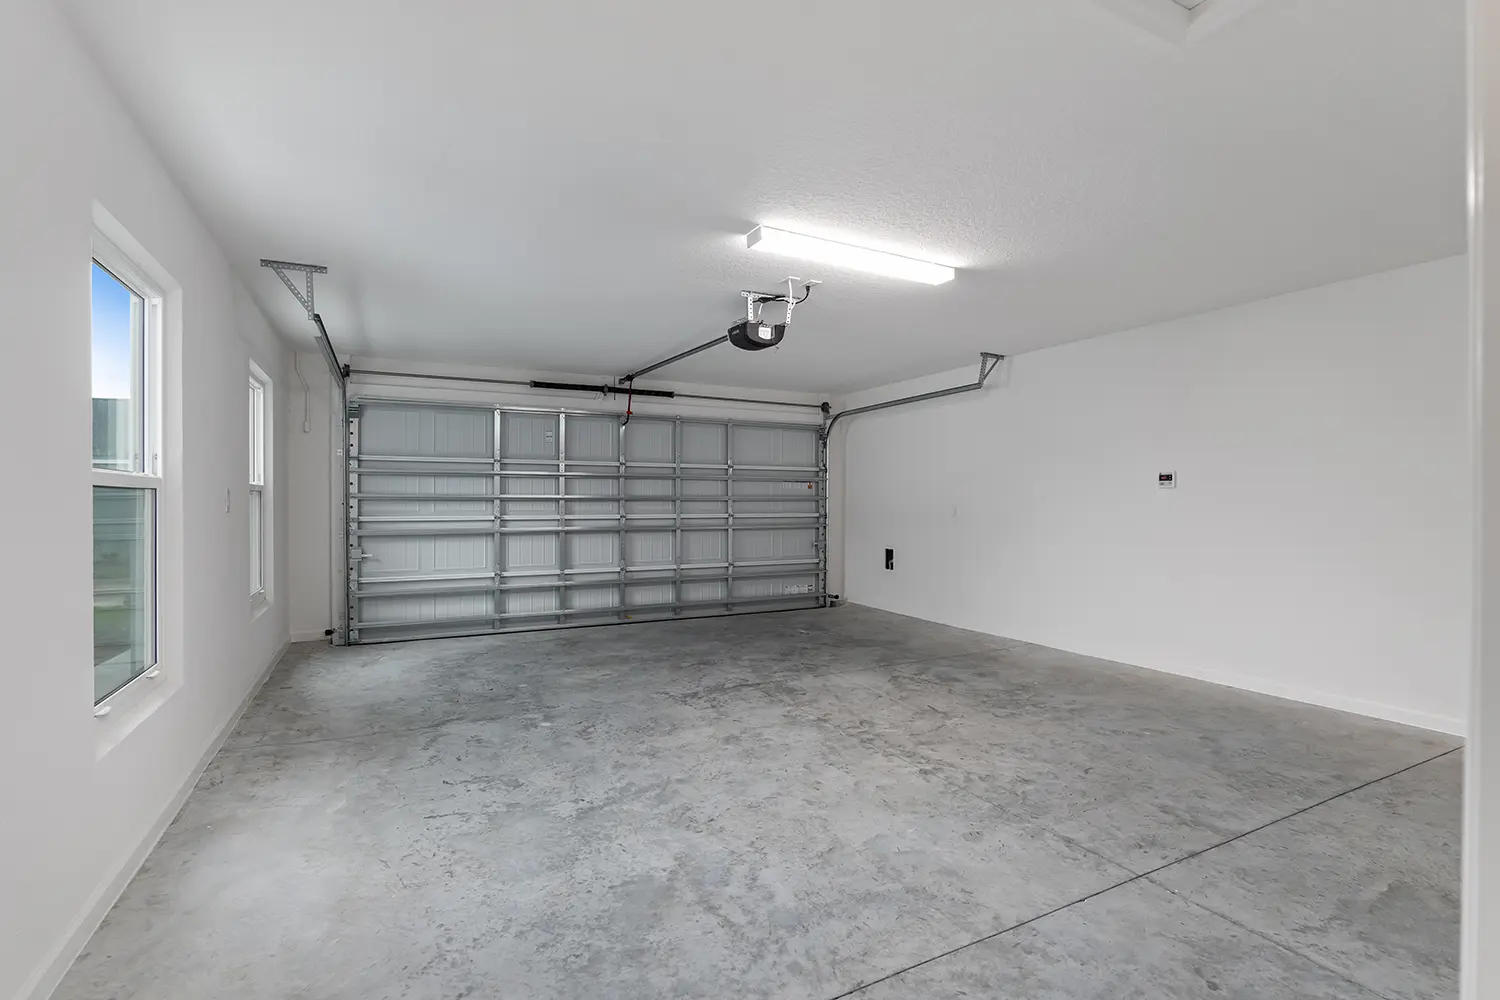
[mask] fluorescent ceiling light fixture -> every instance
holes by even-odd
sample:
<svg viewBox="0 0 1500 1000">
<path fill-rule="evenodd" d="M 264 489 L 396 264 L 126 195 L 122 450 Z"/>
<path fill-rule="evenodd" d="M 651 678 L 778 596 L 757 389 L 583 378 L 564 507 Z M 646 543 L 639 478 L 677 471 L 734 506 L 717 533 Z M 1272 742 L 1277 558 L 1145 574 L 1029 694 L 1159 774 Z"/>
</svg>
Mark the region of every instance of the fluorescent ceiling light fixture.
<svg viewBox="0 0 1500 1000">
<path fill-rule="evenodd" d="M 884 276 L 936 285 L 953 280 L 956 271 L 953 267 L 759 225 L 746 236 L 747 248 L 820 262 Z"/>
</svg>

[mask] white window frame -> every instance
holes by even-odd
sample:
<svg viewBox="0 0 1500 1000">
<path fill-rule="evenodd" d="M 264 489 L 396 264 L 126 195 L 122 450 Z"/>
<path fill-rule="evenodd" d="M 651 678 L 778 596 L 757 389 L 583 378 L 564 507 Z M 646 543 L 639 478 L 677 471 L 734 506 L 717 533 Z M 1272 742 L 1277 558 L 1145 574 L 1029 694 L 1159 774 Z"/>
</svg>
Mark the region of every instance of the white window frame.
<svg viewBox="0 0 1500 1000">
<path fill-rule="evenodd" d="M 152 522 L 150 529 L 152 573 L 145 612 L 151 627 L 151 661 L 143 672 L 95 703 L 95 716 L 102 718 L 109 714 L 115 701 L 142 681 L 159 678 L 162 652 L 162 632 L 160 616 L 162 503 L 164 482 L 162 472 L 164 413 L 163 405 L 165 314 L 166 292 L 139 264 L 101 233 L 95 231 L 91 243 L 91 262 L 99 264 L 143 301 L 142 342 L 134 347 L 132 379 L 140 378 L 142 432 L 141 437 L 140 471 L 123 471 L 91 467 L 91 486 L 131 489 L 151 493 Z"/>
<path fill-rule="evenodd" d="M 259 499 L 259 537 L 251 540 L 250 545 L 259 547 L 260 581 L 257 589 L 252 582 L 251 600 L 252 611 L 258 612 L 271 602 L 271 580 L 270 511 L 271 495 L 269 441 L 269 421 L 271 412 L 272 381 L 260 367 L 252 360 L 249 364 L 248 388 L 254 400 L 250 405 L 249 447 L 250 451 L 248 492 Z M 246 517 L 248 522 L 251 505 L 247 502 Z"/>
</svg>

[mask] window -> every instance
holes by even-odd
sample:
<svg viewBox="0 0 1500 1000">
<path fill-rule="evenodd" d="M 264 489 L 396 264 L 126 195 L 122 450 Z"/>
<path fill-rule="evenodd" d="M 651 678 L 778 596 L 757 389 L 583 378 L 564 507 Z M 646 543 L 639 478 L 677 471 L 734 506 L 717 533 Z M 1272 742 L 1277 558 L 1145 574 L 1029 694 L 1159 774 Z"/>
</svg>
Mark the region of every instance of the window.
<svg viewBox="0 0 1500 1000">
<path fill-rule="evenodd" d="M 248 515 L 250 536 L 250 592 L 253 601 L 262 602 L 266 601 L 266 512 L 266 397 L 270 387 L 267 377 L 252 362 L 249 380 L 249 489 Z"/>
<path fill-rule="evenodd" d="M 161 481 L 160 456 L 160 356 L 163 295 L 120 251 L 96 236 L 91 278 L 94 697 L 96 705 L 157 665 L 157 512 Z"/>
</svg>

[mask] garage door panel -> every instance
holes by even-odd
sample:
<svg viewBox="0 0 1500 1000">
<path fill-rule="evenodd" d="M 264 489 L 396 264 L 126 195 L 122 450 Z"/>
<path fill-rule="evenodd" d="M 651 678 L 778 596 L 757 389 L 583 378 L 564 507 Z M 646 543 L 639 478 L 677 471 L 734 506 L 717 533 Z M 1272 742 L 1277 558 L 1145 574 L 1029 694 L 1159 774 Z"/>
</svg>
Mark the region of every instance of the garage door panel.
<svg viewBox="0 0 1500 1000">
<path fill-rule="evenodd" d="M 727 583 L 722 580 L 705 580 L 703 581 L 686 581 L 681 586 L 681 600 L 686 603 L 702 604 L 727 601 L 728 591 Z"/>
<path fill-rule="evenodd" d="M 455 536 L 434 539 L 432 552 L 433 572 L 437 575 L 493 569 L 490 537 Z"/>
<path fill-rule="evenodd" d="M 357 539 L 361 553 L 359 576 L 361 580 L 377 581 L 394 576 L 426 576 L 440 581 L 445 576 L 473 573 L 494 573 L 494 536 L 484 534 L 448 535 L 414 531 L 406 535 L 396 534 L 362 535 Z"/>
<path fill-rule="evenodd" d="M 818 513 L 820 502 L 817 479 L 768 479 L 768 480 L 735 481 L 733 493 L 736 514 L 753 515 L 785 514 L 798 515 L 814 515 Z"/>
<path fill-rule="evenodd" d="M 736 425 L 732 430 L 733 457 L 736 466 L 756 466 L 816 468 L 818 464 L 818 438 L 815 430 Z"/>
<path fill-rule="evenodd" d="M 744 518 L 758 518 L 775 521 L 787 521 L 806 520 L 811 523 L 810 519 L 817 515 L 819 508 L 818 501 L 796 501 L 775 499 L 762 501 L 742 501 L 736 500 L 734 509 L 737 516 Z"/>
<path fill-rule="evenodd" d="M 674 600 L 672 584 L 661 584 L 637 584 L 627 585 L 625 592 L 626 601 L 626 608 L 670 605 Z"/>
<path fill-rule="evenodd" d="M 623 429 L 616 414 L 563 413 L 448 404 L 357 403 L 352 413 L 351 525 L 360 558 L 351 559 L 351 640 L 363 641 L 691 614 L 742 608 L 816 606 L 823 602 L 820 548 L 824 509 L 818 433 L 816 426 L 766 426 L 700 419 L 634 417 Z"/>
<path fill-rule="evenodd" d="M 596 586 L 578 586 L 565 591 L 566 606 L 569 610 L 585 611 L 613 610 L 619 606 L 618 601 L 619 589 L 616 584 Z"/>
<path fill-rule="evenodd" d="M 493 517 L 496 503 L 487 496 L 488 484 L 485 480 L 473 477 L 449 476 L 404 476 L 382 474 L 361 476 L 358 493 L 362 497 L 359 515 L 363 518 L 396 518 L 404 516 L 430 518 L 444 516 L 486 519 Z"/>
<path fill-rule="evenodd" d="M 724 464 L 727 460 L 727 429 L 725 424 L 689 421 L 684 420 L 681 425 L 682 443 L 682 463 L 691 465 L 710 464 Z"/>
<path fill-rule="evenodd" d="M 437 500 L 372 500 L 363 500 L 361 516 L 366 519 L 405 519 L 413 521 L 417 519 L 431 520 L 436 519 L 463 520 L 483 523 L 493 520 L 493 503 L 487 500 L 467 501 Z"/>
<path fill-rule="evenodd" d="M 728 557 L 728 529 L 708 530 L 695 530 L 682 531 L 682 560 L 684 564 L 724 564 Z"/>
<path fill-rule="evenodd" d="M 361 475 L 361 490 L 370 493 L 419 497 L 443 495 L 483 496 L 489 493 L 490 477 L 468 474 L 432 474 L 387 472 L 383 473 L 368 472 Z"/>
<path fill-rule="evenodd" d="M 372 405 L 361 410 L 361 452 L 372 455 L 431 457 L 482 458 L 491 456 L 493 449 L 493 418 L 490 411 L 458 409 L 442 410 L 396 405 Z"/>
<path fill-rule="evenodd" d="M 618 462 L 620 424 L 615 417 L 570 415 L 567 419 L 566 457 L 570 465 L 575 462 L 582 462 L 602 464 Z"/>
<path fill-rule="evenodd" d="M 738 579 L 732 582 L 731 593 L 735 601 L 749 601 L 771 599 L 779 599 L 783 597 L 814 593 L 816 587 L 816 574 L 810 574 Z"/>
<path fill-rule="evenodd" d="M 363 561 L 361 568 L 361 579 L 378 579 L 383 576 L 417 574 L 423 572 L 421 553 L 421 539 L 409 537 L 361 536 L 358 541 Z"/>
<path fill-rule="evenodd" d="M 500 502 L 502 516 L 543 515 L 557 516 L 560 502 L 555 498 L 560 492 L 559 479 L 551 477 L 521 476 L 499 476 L 499 494 L 506 498 Z M 524 499 L 530 496 L 537 496 L 535 500 Z"/>
<path fill-rule="evenodd" d="M 674 422 L 646 418 L 634 418 L 624 429 L 625 439 L 625 458 L 627 463 L 674 463 Z"/>
<path fill-rule="evenodd" d="M 558 539 L 557 534 L 534 533 L 504 535 L 504 570 L 560 570 Z"/>
<path fill-rule="evenodd" d="M 633 502 L 638 498 L 661 498 L 669 502 L 676 494 L 674 481 L 671 477 L 653 478 L 633 475 L 624 482 L 624 495 Z"/>
<path fill-rule="evenodd" d="M 457 618 L 478 618 L 493 615 L 493 595 L 488 592 L 450 595 L 436 594 L 425 596 L 404 595 L 385 597 L 367 597 L 361 602 L 361 622 L 376 625 L 440 622 Z"/>
<path fill-rule="evenodd" d="M 676 520 L 670 515 L 656 516 L 631 514 L 628 524 L 631 533 L 637 532 L 668 531 L 675 530 Z"/>
<path fill-rule="evenodd" d="M 565 502 L 566 512 L 571 515 L 583 515 L 619 517 L 619 502 L 616 498 L 619 494 L 619 483 L 618 478 L 570 477 L 565 480 L 567 495 L 574 497 L 583 496 L 599 496 L 601 500 L 570 500 Z"/>
<path fill-rule="evenodd" d="M 501 417 L 502 431 L 502 458 L 516 460 L 556 460 L 558 456 L 557 430 L 559 425 L 558 414 L 547 414 L 503 412 Z"/>
<path fill-rule="evenodd" d="M 670 530 L 662 531 L 634 531 L 626 534 L 627 569 L 669 567 L 674 566 L 674 533 Z"/>
<path fill-rule="evenodd" d="M 531 590 L 502 592 L 500 596 L 502 613 L 511 616 L 521 616 L 551 613 L 556 613 L 560 607 L 558 600 L 559 590 Z"/>
<path fill-rule="evenodd" d="M 620 582 L 620 574 L 618 570 L 603 570 L 573 569 L 564 574 L 570 586 L 578 587 L 595 585 L 617 587 Z"/>
<path fill-rule="evenodd" d="M 675 480 L 669 478 L 630 478 L 625 481 L 626 513 L 632 517 L 672 517 L 675 513 L 677 492 Z"/>
<path fill-rule="evenodd" d="M 591 531 L 566 534 L 567 567 L 571 569 L 583 569 L 618 568 L 620 553 L 620 535 L 615 532 L 596 532 Z"/>
<path fill-rule="evenodd" d="M 814 527 L 802 528 L 776 528 L 772 529 L 736 528 L 733 534 L 733 556 L 736 562 L 761 562 L 782 559 L 810 559 L 816 557 L 817 532 Z"/>
<path fill-rule="evenodd" d="M 684 478 L 681 484 L 682 509 L 683 515 L 721 515 L 727 518 L 728 508 L 728 483 L 721 478 L 717 480 Z"/>
</svg>

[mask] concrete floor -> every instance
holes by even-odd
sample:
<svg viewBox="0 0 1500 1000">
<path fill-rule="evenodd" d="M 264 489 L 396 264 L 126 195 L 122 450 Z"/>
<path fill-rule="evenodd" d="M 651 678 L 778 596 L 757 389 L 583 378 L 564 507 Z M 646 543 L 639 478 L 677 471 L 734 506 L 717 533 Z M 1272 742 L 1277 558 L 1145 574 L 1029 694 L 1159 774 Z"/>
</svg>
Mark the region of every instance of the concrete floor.
<svg viewBox="0 0 1500 1000">
<path fill-rule="evenodd" d="M 342 649 L 294 646 L 61 987 L 57 999 L 114 998 L 803 998 L 1394 998 L 1456 997 L 1461 759 L 1455 739 L 851 606 L 845 609 Z"/>
</svg>

